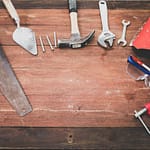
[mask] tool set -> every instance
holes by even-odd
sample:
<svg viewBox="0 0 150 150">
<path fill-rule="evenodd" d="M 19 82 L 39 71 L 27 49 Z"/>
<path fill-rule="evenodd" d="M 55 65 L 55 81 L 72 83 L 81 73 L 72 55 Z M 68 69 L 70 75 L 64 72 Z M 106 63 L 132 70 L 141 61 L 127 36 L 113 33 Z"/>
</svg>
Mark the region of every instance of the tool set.
<svg viewBox="0 0 150 150">
<path fill-rule="evenodd" d="M 46 38 L 49 45 L 52 51 L 53 49 L 58 47 L 61 48 L 67 48 L 67 47 L 75 49 L 83 47 L 87 45 L 93 39 L 95 32 L 95 30 L 91 31 L 87 36 L 81 38 L 78 25 L 77 12 L 77 0 L 68 0 L 68 4 L 70 16 L 71 24 L 71 35 L 70 39 L 58 39 L 58 41 L 57 42 L 56 32 L 54 32 L 53 37 L 54 35 L 54 48 L 53 46 L 51 41 L 48 35 L 46 35 Z M 26 50 L 33 55 L 38 55 L 35 34 L 30 28 L 22 27 L 20 25 L 20 19 L 11 1 L 12 0 L 2 0 L 10 15 L 15 21 L 17 25 L 17 29 L 14 31 L 13 36 L 13 40 L 22 47 Z M 115 34 L 110 31 L 109 29 L 108 22 L 108 14 L 107 5 L 105 0 L 100 0 L 99 3 L 99 8 L 101 17 L 102 25 L 102 33 L 99 35 L 97 43 L 104 48 L 110 48 L 113 46 L 113 42 L 115 38 Z M 123 43 L 123 46 L 126 46 L 127 43 L 125 39 L 126 29 L 126 28 L 130 23 L 129 21 L 125 23 L 125 20 L 122 21 L 123 27 L 123 31 L 121 39 L 118 40 L 118 44 Z M 42 48 L 42 51 L 45 52 L 44 44 L 41 36 L 39 36 L 40 44 Z"/>
<path fill-rule="evenodd" d="M 148 134 L 150 134 L 150 131 L 146 124 L 144 122 L 141 116 L 142 115 L 146 112 L 147 112 L 147 113 L 150 117 L 150 103 L 149 103 L 147 104 L 146 104 L 144 108 L 137 112 L 135 109 L 134 114 L 135 112 L 134 116 L 139 119 L 140 123 L 141 122 Z"/>
<path fill-rule="evenodd" d="M 57 46 L 57 41 L 58 43 L 58 47 L 61 48 L 65 48 L 69 47 L 75 49 L 80 48 L 85 46 L 93 39 L 95 31 L 94 30 L 85 37 L 81 38 L 80 35 L 78 24 L 77 13 L 77 4 L 76 0 L 68 0 L 68 4 L 70 16 L 71 24 L 71 35 L 70 39 L 58 39 L 58 42 L 56 36 L 56 32 L 54 32 L 54 43 L 55 49 Z M 113 46 L 113 42 L 115 39 L 116 35 L 109 30 L 108 21 L 108 14 L 107 5 L 105 0 L 100 0 L 99 2 L 99 6 L 102 23 L 102 33 L 99 35 L 97 43 L 104 48 L 110 48 Z M 118 40 L 118 44 L 123 43 L 122 47 L 127 45 L 127 41 L 125 39 L 126 29 L 127 27 L 130 23 L 130 21 L 127 22 L 126 23 L 124 19 L 122 22 L 123 26 L 123 31 L 121 39 Z M 51 49 L 54 50 L 54 49 L 50 40 L 49 37 L 46 37 Z M 44 50 L 42 42 L 41 42 L 40 43 L 43 50 Z M 41 41 L 41 38 L 40 40 Z"/>
<path fill-rule="evenodd" d="M 0 88 L 3 93 L 7 99 L 19 115 L 23 116 L 32 111 L 32 108 L 27 98 L 24 93 L 24 92 L 11 67 L 1 47 L 0 48 L 0 80 L 1 84 Z M 77 6 L 77 0 L 68 0 L 68 7 L 70 16 L 71 28 L 71 37 L 68 39 L 57 39 L 56 31 L 53 33 L 54 43 L 53 45 L 48 35 L 45 36 L 46 40 L 52 51 L 57 47 L 62 48 L 69 48 L 76 49 L 81 48 L 88 45 L 90 41 L 94 38 L 95 30 L 92 30 L 86 37 L 81 37 L 80 34 L 78 25 Z M 13 40 L 19 45 L 33 55 L 38 55 L 35 34 L 30 28 L 22 27 L 20 25 L 20 19 L 11 1 L 12 0 L 2 0 L 10 15 L 15 21 L 17 25 L 16 29 L 13 33 Z M 98 37 L 97 44 L 106 49 L 109 49 L 113 47 L 114 40 L 116 39 L 116 35 L 110 31 L 108 23 L 108 13 L 107 4 L 105 0 L 99 0 L 99 7 L 101 19 L 102 27 L 102 32 Z M 150 87 L 150 68 L 145 64 L 137 58 L 133 56 L 129 56 L 127 61 L 129 65 L 127 69 L 128 73 L 137 80 L 144 80 L 146 86 Z M 150 115 L 150 103 L 146 104 L 144 108 L 138 112 L 135 109 L 135 117 L 138 118 L 145 128 L 149 135 L 150 131 L 142 119 L 141 115 L 146 112 Z M 122 21 L 123 28 L 121 38 L 117 41 L 118 45 L 122 44 L 123 47 L 127 45 L 126 36 L 126 32 L 127 28 L 130 24 L 130 20 L 129 22 L 124 19 Z M 45 46 L 43 40 L 43 36 L 39 36 L 40 44 L 43 52 L 46 52 Z M 136 40 L 132 41 L 132 46 L 138 48 L 142 48 L 139 45 L 139 37 L 137 37 Z M 142 40 L 141 35 L 145 34 L 147 28 L 150 23 L 150 18 L 145 26 L 146 29 L 140 33 L 140 40 Z M 128 70 L 137 71 L 137 72 L 133 74 Z"/>
<path fill-rule="evenodd" d="M 68 0 L 68 4 L 70 16 L 71 24 L 71 35 L 70 39 L 59 39 L 57 42 L 56 32 L 54 32 L 54 45 L 56 49 L 57 44 L 59 48 L 65 48 L 69 47 L 75 49 L 80 48 L 86 46 L 93 38 L 95 33 L 95 29 L 86 36 L 82 38 L 81 38 L 78 25 L 77 12 L 77 4 L 76 0 Z M 12 0 L 3 0 L 3 2 L 8 11 L 10 15 L 15 21 L 17 25 L 17 29 L 14 31 L 13 36 L 13 40 L 22 47 L 26 50 L 33 55 L 37 55 L 38 54 L 37 50 L 37 46 L 36 41 L 35 34 L 31 29 L 24 27 L 20 27 L 20 19 L 11 1 Z M 100 0 L 99 2 L 99 6 L 102 23 L 102 32 L 99 36 L 97 41 L 99 45 L 105 48 L 110 48 L 113 46 L 113 42 L 115 38 L 115 34 L 114 34 L 109 30 L 108 23 L 108 14 L 107 5 L 105 0 Z M 122 38 L 118 41 L 118 45 L 121 42 L 123 42 L 123 46 L 127 45 L 126 44 L 125 38 L 126 28 L 129 24 L 129 22 L 125 23 L 125 21 L 123 21 L 124 26 Z M 54 48 L 48 35 L 47 34 L 46 38 L 51 50 L 54 50 Z M 44 44 L 41 36 L 39 36 L 40 44 L 42 48 L 42 51 L 45 52 Z"/>
</svg>

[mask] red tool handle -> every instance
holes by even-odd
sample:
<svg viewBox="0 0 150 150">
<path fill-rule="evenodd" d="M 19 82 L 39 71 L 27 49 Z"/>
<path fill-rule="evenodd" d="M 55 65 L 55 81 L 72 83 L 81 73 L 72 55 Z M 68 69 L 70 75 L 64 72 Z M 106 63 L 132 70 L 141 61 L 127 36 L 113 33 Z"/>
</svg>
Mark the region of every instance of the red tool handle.
<svg viewBox="0 0 150 150">
<path fill-rule="evenodd" d="M 150 103 L 147 103 L 145 106 L 145 107 L 147 110 L 147 114 L 150 115 Z"/>
</svg>

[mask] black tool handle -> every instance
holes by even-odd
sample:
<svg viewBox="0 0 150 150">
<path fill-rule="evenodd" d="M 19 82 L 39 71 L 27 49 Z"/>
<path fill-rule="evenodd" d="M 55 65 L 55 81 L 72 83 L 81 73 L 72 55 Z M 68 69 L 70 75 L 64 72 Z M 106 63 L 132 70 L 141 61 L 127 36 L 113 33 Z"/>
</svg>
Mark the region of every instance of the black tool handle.
<svg viewBox="0 0 150 150">
<path fill-rule="evenodd" d="M 68 0 L 69 10 L 70 14 L 72 12 L 77 12 L 77 1 L 75 0 Z"/>
</svg>

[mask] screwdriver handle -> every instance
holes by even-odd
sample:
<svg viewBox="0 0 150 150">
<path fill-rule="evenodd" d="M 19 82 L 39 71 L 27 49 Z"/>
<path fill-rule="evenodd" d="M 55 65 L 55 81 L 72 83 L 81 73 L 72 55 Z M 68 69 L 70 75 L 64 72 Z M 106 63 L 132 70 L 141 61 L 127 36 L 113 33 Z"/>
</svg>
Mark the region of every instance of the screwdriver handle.
<svg viewBox="0 0 150 150">
<path fill-rule="evenodd" d="M 129 56 L 127 60 L 127 62 L 131 64 L 140 70 L 144 73 L 150 75 L 150 71 L 148 70 L 146 70 L 148 69 L 142 66 L 142 65 L 138 63 L 139 61 L 137 63 L 137 58 L 134 56 Z"/>
<path fill-rule="evenodd" d="M 147 103 L 145 106 L 145 107 L 147 110 L 147 114 L 150 115 L 150 103 Z"/>
</svg>

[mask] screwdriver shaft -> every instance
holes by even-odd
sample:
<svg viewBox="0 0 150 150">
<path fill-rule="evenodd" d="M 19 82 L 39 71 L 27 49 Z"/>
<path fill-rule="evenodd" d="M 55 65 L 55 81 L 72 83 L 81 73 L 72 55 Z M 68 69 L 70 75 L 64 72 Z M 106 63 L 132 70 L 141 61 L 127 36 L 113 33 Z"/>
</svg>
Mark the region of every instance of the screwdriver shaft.
<svg viewBox="0 0 150 150">
<path fill-rule="evenodd" d="M 149 135 L 150 133 L 150 131 L 146 124 L 144 122 L 140 115 L 139 114 L 136 118 L 140 119 L 139 120 L 142 124 L 146 130 Z M 136 109 L 135 111 L 134 111 L 136 115 L 137 113 Z"/>
</svg>

